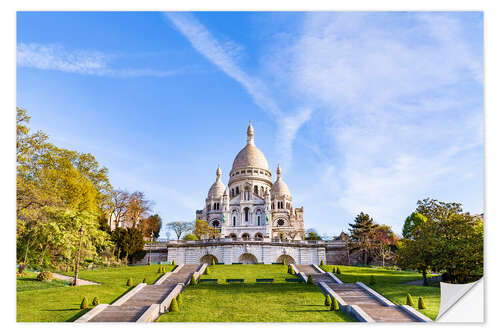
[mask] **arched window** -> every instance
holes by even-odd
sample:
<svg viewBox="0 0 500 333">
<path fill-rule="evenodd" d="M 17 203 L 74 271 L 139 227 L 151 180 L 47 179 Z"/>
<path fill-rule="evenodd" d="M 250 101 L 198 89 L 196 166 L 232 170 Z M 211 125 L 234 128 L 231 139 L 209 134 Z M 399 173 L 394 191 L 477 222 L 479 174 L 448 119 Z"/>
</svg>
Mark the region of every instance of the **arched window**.
<svg viewBox="0 0 500 333">
<path fill-rule="evenodd" d="M 260 194 L 258 192 L 258 187 L 256 184 L 254 187 L 254 194 L 256 195 Z"/>
<path fill-rule="evenodd" d="M 271 209 L 274 209 L 274 203 L 271 204 Z"/>
<path fill-rule="evenodd" d="M 245 200 L 249 200 L 250 198 L 249 191 L 247 190 L 245 190 L 244 194 L 244 198 Z"/>
<path fill-rule="evenodd" d="M 245 218 L 245 222 L 248 222 L 249 216 L 249 209 L 247 206 L 244 210 Z"/>
<path fill-rule="evenodd" d="M 231 197 L 234 197 L 235 193 L 234 192 L 234 188 L 232 188 L 231 191 Z"/>
<path fill-rule="evenodd" d="M 240 192 L 239 191 L 239 187 L 236 187 L 236 194 L 237 196 Z"/>
<path fill-rule="evenodd" d="M 260 219 L 261 219 L 260 215 L 258 216 L 257 217 L 257 225 L 260 226 Z"/>
<path fill-rule="evenodd" d="M 264 193 L 264 188 L 265 187 L 261 186 L 261 196 L 264 196 L 265 191 Z"/>
<path fill-rule="evenodd" d="M 217 206 L 215 202 L 213 205 L 213 209 L 216 210 L 217 208 Z"/>
<path fill-rule="evenodd" d="M 236 216 L 233 216 L 233 226 L 236 226 Z"/>
</svg>

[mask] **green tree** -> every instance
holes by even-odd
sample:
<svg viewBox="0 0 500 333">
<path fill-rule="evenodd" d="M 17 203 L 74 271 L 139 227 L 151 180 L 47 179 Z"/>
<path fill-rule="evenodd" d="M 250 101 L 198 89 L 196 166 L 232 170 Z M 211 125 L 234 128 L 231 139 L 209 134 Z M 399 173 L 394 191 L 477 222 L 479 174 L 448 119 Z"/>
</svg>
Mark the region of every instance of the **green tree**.
<svg viewBox="0 0 500 333">
<path fill-rule="evenodd" d="M 312 228 L 307 230 L 305 240 L 321 240 L 321 237 L 316 230 Z"/>
<path fill-rule="evenodd" d="M 195 236 L 199 239 L 205 239 L 218 238 L 220 237 L 220 233 L 217 228 L 211 227 L 206 221 L 202 220 L 196 220 L 195 223 L 194 231 L 193 232 Z"/>
<path fill-rule="evenodd" d="M 145 255 L 143 248 L 145 243 L 142 233 L 139 229 L 133 227 L 128 229 L 122 228 L 117 228 L 113 231 L 111 239 L 116 245 L 116 255 L 120 258 L 126 258 L 127 260 L 131 258 L 135 258 L 139 259 Z"/>
<path fill-rule="evenodd" d="M 191 241 L 195 241 L 199 239 L 194 235 L 195 234 L 190 233 L 186 234 L 183 238 L 183 240 Z"/>
<path fill-rule="evenodd" d="M 350 228 L 349 230 L 353 241 L 351 244 L 351 250 L 356 251 L 362 251 L 363 264 L 367 265 L 369 261 L 370 253 L 371 255 L 375 246 L 373 241 L 374 237 L 374 230 L 376 225 L 371 217 L 367 214 L 362 212 L 356 216 L 353 223 L 349 224 Z"/>
</svg>

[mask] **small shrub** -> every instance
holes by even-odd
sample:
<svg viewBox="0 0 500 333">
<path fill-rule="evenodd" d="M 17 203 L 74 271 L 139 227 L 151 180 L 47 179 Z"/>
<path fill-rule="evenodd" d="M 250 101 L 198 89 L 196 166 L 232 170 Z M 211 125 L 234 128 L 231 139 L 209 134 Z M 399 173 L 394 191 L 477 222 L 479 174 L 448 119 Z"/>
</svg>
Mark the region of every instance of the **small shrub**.
<svg viewBox="0 0 500 333">
<path fill-rule="evenodd" d="M 210 271 L 209 267 L 207 267 L 204 273 L 206 275 L 210 275 Z"/>
<path fill-rule="evenodd" d="M 333 274 L 337 273 L 336 272 L 336 266 L 333 266 L 332 271 Z"/>
<path fill-rule="evenodd" d="M 174 259 L 172 262 L 173 267 L 174 266 L 176 266 L 176 263 Z"/>
<path fill-rule="evenodd" d="M 212 265 L 215 266 L 216 262 L 215 263 L 215 258 L 212 258 Z"/>
<path fill-rule="evenodd" d="M 176 298 L 179 308 L 181 308 L 183 304 L 183 300 L 182 293 L 179 293 Z"/>
<path fill-rule="evenodd" d="M 88 309 L 89 303 L 88 305 L 88 301 L 86 297 L 83 297 L 83 299 L 80 306 L 80 309 Z"/>
<path fill-rule="evenodd" d="M 307 284 L 313 284 L 314 283 L 311 275 L 308 275 L 307 282 Z"/>
<path fill-rule="evenodd" d="M 408 293 L 407 296 L 406 300 L 406 304 L 413 307 L 414 306 L 414 302 L 412 297 L 410 293 Z"/>
<path fill-rule="evenodd" d="M 191 278 L 191 283 L 194 287 L 195 286 L 199 283 L 198 282 L 195 277 L 194 274 Z"/>
<path fill-rule="evenodd" d="M 133 285 L 133 281 L 132 277 L 129 277 L 127 281 L 126 286 L 130 287 L 131 286 Z"/>
<path fill-rule="evenodd" d="M 163 273 L 163 266 L 159 266 L 157 273 Z"/>
<path fill-rule="evenodd" d="M 169 311 L 172 312 L 179 312 L 179 306 L 177 300 L 174 298 L 171 302 Z"/>
<path fill-rule="evenodd" d="M 95 296 L 92 301 L 92 305 L 95 306 L 99 305 L 100 303 L 100 301 L 98 297 L 96 296 Z"/>
<path fill-rule="evenodd" d="M 333 299 L 330 310 L 333 311 L 338 311 L 340 310 L 338 302 L 336 298 L 333 298 Z"/>
<path fill-rule="evenodd" d="M 341 272 L 340 267 L 337 267 L 336 272 L 336 274 L 339 274 L 340 276 Z"/>
<path fill-rule="evenodd" d="M 376 283 L 376 281 L 374 275 L 372 275 L 370 276 L 369 285 L 375 285 Z"/>
<path fill-rule="evenodd" d="M 296 274 L 292 266 L 290 269 L 290 274 L 295 275 Z"/>
<path fill-rule="evenodd" d="M 288 266 L 288 268 L 287 273 L 291 274 L 291 266 Z"/>
<path fill-rule="evenodd" d="M 143 279 L 142 283 L 146 283 L 146 278 L 143 278 Z"/>
<path fill-rule="evenodd" d="M 45 281 L 50 282 L 53 278 L 53 276 L 51 272 L 49 271 L 41 271 L 37 276 L 37 280 L 41 281 Z"/>
<path fill-rule="evenodd" d="M 325 306 L 331 306 L 332 302 L 331 297 L 328 293 L 325 297 Z"/>
<path fill-rule="evenodd" d="M 283 258 L 283 265 L 287 265 L 286 262 L 285 258 L 284 260 Z"/>
<path fill-rule="evenodd" d="M 426 305 L 425 305 L 423 297 L 419 297 L 418 300 L 418 309 L 426 309 Z"/>
<path fill-rule="evenodd" d="M 325 265 L 324 260 L 321 260 L 320 265 L 320 266 L 324 266 Z"/>
</svg>

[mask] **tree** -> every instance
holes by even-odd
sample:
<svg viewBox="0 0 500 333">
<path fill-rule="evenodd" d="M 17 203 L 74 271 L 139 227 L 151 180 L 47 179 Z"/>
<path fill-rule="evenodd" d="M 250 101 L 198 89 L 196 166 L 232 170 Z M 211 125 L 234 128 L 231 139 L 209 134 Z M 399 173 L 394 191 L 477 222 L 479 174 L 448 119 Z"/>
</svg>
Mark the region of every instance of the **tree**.
<svg viewBox="0 0 500 333">
<path fill-rule="evenodd" d="M 146 199 L 144 193 L 139 191 L 135 191 L 130 195 L 128 203 L 126 207 L 126 212 L 125 216 L 127 220 L 132 227 L 137 227 L 141 220 L 144 219 L 151 210 L 152 202 Z"/>
<path fill-rule="evenodd" d="M 375 225 L 373 232 L 373 239 L 375 243 L 375 251 L 378 256 L 382 259 L 382 266 L 385 267 L 385 260 L 392 257 L 397 247 L 398 241 L 397 237 L 392 230 L 390 226 L 384 225 Z"/>
<path fill-rule="evenodd" d="M 351 236 L 351 238 L 354 242 L 351 244 L 352 250 L 357 250 L 362 251 L 363 258 L 363 262 L 366 266 L 368 263 L 369 257 L 374 248 L 373 235 L 374 230 L 376 225 L 371 217 L 367 214 L 362 212 L 356 216 L 353 224 L 348 224 L 351 228 L 349 229 Z"/>
<path fill-rule="evenodd" d="M 139 225 L 139 228 L 142 232 L 144 237 L 148 238 L 151 237 L 151 232 L 153 232 L 154 236 L 154 238 L 158 238 L 159 236 L 160 231 L 162 223 L 162 221 L 158 214 L 154 214 L 156 215 L 151 215 L 141 221 Z"/>
<path fill-rule="evenodd" d="M 191 233 L 187 234 L 183 237 L 183 240 L 191 241 L 195 241 L 199 239 L 193 234 Z"/>
<path fill-rule="evenodd" d="M 144 249 L 144 241 L 142 233 L 139 229 L 131 227 L 133 228 L 117 228 L 113 231 L 112 236 L 112 240 L 116 245 L 116 249 L 117 251 L 116 255 L 120 258 L 126 258 L 127 260 L 131 258 L 139 258 L 142 254 L 142 258 L 145 254 Z"/>
<path fill-rule="evenodd" d="M 203 239 L 218 238 L 220 237 L 220 232 L 215 228 L 210 226 L 206 221 L 200 220 L 196 220 L 195 223 L 195 227 L 193 232 L 195 236 L 199 239 Z"/>
<path fill-rule="evenodd" d="M 111 201 L 109 209 L 109 213 L 110 223 L 115 223 L 114 227 L 117 228 L 122 224 L 123 225 L 125 221 L 126 217 L 127 208 L 130 198 L 130 194 L 126 191 L 117 189 L 111 192 Z"/>
<path fill-rule="evenodd" d="M 461 203 L 447 203 L 428 198 L 417 202 L 416 212 L 406 219 L 403 230 L 405 235 L 398 253 L 398 265 L 404 268 L 414 268 L 422 272 L 424 285 L 428 285 L 426 274 L 432 268 L 436 270 L 446 271 L 451 281 L 457 283 L 464 283 L 470 281 L 483 274 L 483 241 L 484 236 L 483 221 L 467 213 L 462 212 Z"/>
<path fill-rule="evenodd" d="M 311 228 L 306 231 L 307 235 L 306 234 L 305 240 L 321 240 L 321 237 L 316 230 Z"/>
<path fill-rule="evenodd" d="M 193 224 L 189 222 L 184 222 L 176 221 L 174 222 L 170 222 L 166 224 L 167 228 L 173 231 L 176 235 L 178 240 L 181 238 L 182 234 L 193 230 Z"/>
</svg>

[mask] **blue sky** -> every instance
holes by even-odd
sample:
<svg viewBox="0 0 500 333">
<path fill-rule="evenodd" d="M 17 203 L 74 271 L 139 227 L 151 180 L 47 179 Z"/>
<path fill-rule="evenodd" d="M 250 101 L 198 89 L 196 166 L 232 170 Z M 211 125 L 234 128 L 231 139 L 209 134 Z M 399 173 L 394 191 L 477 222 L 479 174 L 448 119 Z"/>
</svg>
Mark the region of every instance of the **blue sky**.
<svg viewBox="0 0 500 333">
<path fill-rule="evenodd" d="M 192 220 L 196 209 L 201 209 L 219 162 L 226 184 L 233 159 L 245 143 L 245 131 L 250 119 L 254 125 L 256 145 L 264 152 L 274 175 L 277 163 L 281 165 L 296 206 L 305 206 L 305 227 L 312 227 L 324 234 L 337 235 L 361 210 L 373 216 L 376 222 L 390 225 L 399 234 L 405 217 L 415 209 L 417 200 L 429 197 L 462 203 L 466 211 L 483 213 L 483 15 L 476 12 L 444 13 L 407 12 L 261 13 L 166 13 L 152 12 L 74 13 L 17 13 L 17 105 L 27 109 L 32 116 L 31 128 L 44 130 L 57 145 L 83 152 L 90 152 L 109 170 L 112 183 L 116 188 L 143 191 L 155 204 L 155 209 L 165 221 Z"/>
</svg>

